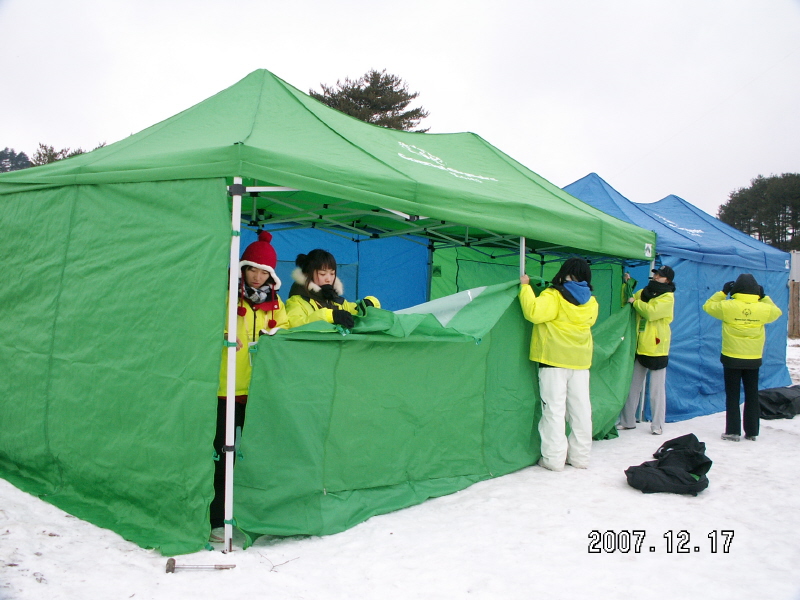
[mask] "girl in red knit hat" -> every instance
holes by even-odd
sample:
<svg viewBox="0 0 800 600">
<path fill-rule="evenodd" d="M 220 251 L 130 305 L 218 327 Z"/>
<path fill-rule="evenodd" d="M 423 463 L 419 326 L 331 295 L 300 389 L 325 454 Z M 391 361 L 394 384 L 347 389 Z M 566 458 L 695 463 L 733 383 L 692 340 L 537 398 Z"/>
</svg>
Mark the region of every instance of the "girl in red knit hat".
<svg viewBox="0 0 800 600">
<path fill-rule="evenodd" d="M 277 293 L 282 283 L 275 271 L 278 256 L 271 244 L 272 235 L 266 231 L 260 231 L 257 240 L 248 246 L 242 256 L 239 265 L 241 271 L 237 312 L 236 338 L 237 342 L 235 404 L 235 428 L 243 428 L 252 369 L 252 353 L 261 334 L 271 332 L 278 328 L 288 328 L 289 324 L 285 307 Z M 225 439 L 227 368 L 227 347 L 222 356 L 218 395 L 217 429 L 214 444 L 215 451 L 221 458 Z M 210 517 L 212 528 L 224 526 L 224 461 L 221 459 L 215 463 L 215 497 L 211 504 Z"/>
</svg>

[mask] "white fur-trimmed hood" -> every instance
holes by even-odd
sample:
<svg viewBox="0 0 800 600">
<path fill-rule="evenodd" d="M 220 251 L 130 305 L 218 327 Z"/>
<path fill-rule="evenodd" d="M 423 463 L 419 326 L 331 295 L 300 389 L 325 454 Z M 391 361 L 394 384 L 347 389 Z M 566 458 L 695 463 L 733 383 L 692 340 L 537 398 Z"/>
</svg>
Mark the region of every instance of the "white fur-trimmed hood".
<svg viewBox="0 0 800 600">
<path fill-rule="evenodd" d="M 321 291 L 319 286 L 305 276 L 300 267 L 296 267 L 292 272 L 292 278 L 294 282 L 307 289 L 316 293 Z M 344 289 L 343 284 L 337 276 L 333 284 L 334 289 L 339 296 L 344 296 Z"/>
</svg>

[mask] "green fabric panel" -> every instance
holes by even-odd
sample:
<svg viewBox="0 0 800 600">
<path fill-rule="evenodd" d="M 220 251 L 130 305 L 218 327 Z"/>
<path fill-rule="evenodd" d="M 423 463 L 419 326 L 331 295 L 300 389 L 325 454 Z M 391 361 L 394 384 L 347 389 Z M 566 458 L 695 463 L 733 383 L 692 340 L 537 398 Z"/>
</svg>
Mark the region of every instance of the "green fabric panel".
<svg viewBox="0 0 800 600">
<path fill-rule="evenodd" d="M 49 441 L 48 397 L 52 383 L 48 375 L 51 369 L 53 337 L 59 310 L 59 296 L 63 280 L 71 220 L 77 189 L 49 190 L 33 194 L 17 194 L 4 198 L 0 205 L 0 220 L 3 226 L 2 244 L 3 274 L 0 281 L 0 394 L 0 473 L 12 483 L 36 495 L 52 493 L 59 484 L 59 468 L 53 456 Z"/>
<path fill-rule="evenodd" d="M 537 462 L 540 457 L 540 439 L 537 426 L 541 413 L 541 407 L 536 366 L 528 359 L 532 325 L 523 319 L 520 305 L 515 296 L 507 310 L 496 323 L 489 336 L 481 344 L 489 344 L 491 349 L 486 360 L 486 420 L 484 448 L 485 460 L 493 476 L 503 475 Z M 518 285 L 513 281 L 513 290 L 517 291 Z"/>
<path fill-rule="evenodd" d="M 327 107 L 262 69 L 205 101 L 124 140 L 68 160 L 0 175 L 0 195 L 40 187 L 241 176 L 303 191 L 291 194 L 291 205 L 320 210 L 324 204 L 345 208 L 381 207 L 431 219 L 430 224 L 439 226 L 438 220 L 474 227 L 475 237 L 488 237 L 486 230 L 527 237 L 534 248 L 557 245 L 605 255 L 642 259 L 651 257 L 656 248 L 654 233 L 618 220 L 583 203 L 471 133 L 429 135 L 393 130 L 367 124 Z M 268 210 L 277 217 L 294 214 L 297 209 L 274 204 Z M 392 219 L 380 217 L 384 226 L 397 228 Z"/>
<path fill-rule="evenodd" d="M 437 250 L 432 254 L 434 276 L 431 277 L 431 300 L 454 294 L 460 291 L 482 286 L 498 284 L 519 278 L 519 254 L 506 249 L 501 249 L 491 252 L 469 248 L 460 247 Z M 543 275 L 540 262 L 527 258 L 526 263 L 526 272 L 532 277 Z M 553 274 L 558 270 L 554 268 Z"/>
<path fill-rule="evenodd" d="M 482 457 L 484 370 L 487 346 L 462 343 L 423 342 L 402 344 L 402 358 L 397 361 L 391 360 L 394 350 L 382 361 L 375 361 L 373 356 L 387 349 L 385 345 L 339 341 L 333 376 L 336 388 L 324 450 L 325 456 L 323 484 L 328 493 L 357 489 L 383 487 L 409 481 L 419 481 L 486 472 Z M 451 379 L 437 376 L 441 368 L 459 375 L 459 393 L 454 394 Z M 370 377 L 364 377 L 361 366 L 370 364 Z"/>
<path fill-rule="evenodd" d="M 616 438 L 618 434 L 615 428 L 616 421 L 627 399 L 633 371 L 636 344 L 635 313 L 628 305 L 619 309 L 601 323 L 595 325 L 592 329 L 594 348 L 590 378 L 592 408 L 593 438 L 598 439 Z"/>
<path fill-rule="evenodd" d="M 167 554 L 203 549 L 208 533 L 208 505 L 213 495 L 213 442 L 231 227 L 223 179 L 157 183 L 81 186 L 2 198 L 3 223 L 10 217 L 38 235 L 29 225 L 51 197 L 56 207 L 46 222 L 60 222 L 61 231 L 47 240 L 55 277 L 33 277 L 24 298 L 2 286 L 11 303 L 3 303 L 4 354 L 11 339 L 20 344 L 18 352 L 39 353 L 37 341 L 18 337 L 17 323 L 38 322 L 51 340 L 43 364 L 30 367 L 21 375 L 2 373 L 3 387 L 31 388 L 44 409 L 17 416 L 26 429 L 45 419 L 46 440 L 30 439 L 24 449 L 29 456 L 3 455 L 3 477 L 7 476 L 9 462 L 21 469 L 38 470 L 37 456 L 48 453 L 58 475 L 47 473 L 48 481 L 55 489 L 43 498 L 77 516 L 114 531 L 144 547 L 155 547 Z M 3 414 L 26 395 L 17 393 L 0 397 Z M 34 493 L 42 493 L 31 483 L 18 477 L 13 482 Z M 7 448 L 8 429 L 3 427 L 1 448 Z"/>
<path fill-rule="evenodd" d="M 431 300 L 436 299 L 480 286 L 491 285 L 519 278 L 519 256 L 504 250 L 497 251 L 495 255 L 470 248 L 449 248 L 433 252 L 433 263 L 436 276 L 431 278 Z M 598 262 L 591 265 L 593 294 L 599 303 L 598 325 L 613 313 L 619 310 L 621 304 L 619 299 L 623 293 L 622 265 L 615 262 Z M 544 263 L 528 258 L 526 262 L 526 272 L 534 282 L 538 276 L 549 282 L 557 272 L 564 259 L 546 255 L 543 257 Z"/>
<path fill-rule="evenodd" d="M 618 311 L 620 307 L 618 305 L 619 289 L 622 284 L 622 273 L 620 265 L 604 264 L 599 264 L 591 266 L 592 274 L 592 293 L 595 297 L 599 305 L 598 319 L 595 325 L 595 329 L 601 324 L 613 313 Z"/>
<path fill-rule="evenodd" d="M 240 527 L 261 533 L 288 535 L 323 531 L 320 503 L 323 487 L 324 447 L 331 416 L 335 385 L 331 377 L 335 364 L 332 358 L 339 352 L 331 352 L 330 345 L 338 341 L 334 333 L 322 337 L 321 341 L 301 332 L 295 340 L 289 336 L 261 337 L 256 355 L 248 400 L 247 419 L 242 433 L 241 450 L 242 456 L 235 466 L 234 513 Z"/>
<path fill-rule="evenodd" d="M 320 499 L 320 509 L 323 520 L 323 534 L 339 533 L 354 526 L 377 514 L 383 514 L 422 503 L 428 499 L 450 494 L 456 491 L 464 489 L 477 482 L 490 478 L 489 473 L 481 475 L 469 475 L 427 480 L 410 480 L 392 486 L 373 488 L 356 489 L 340 492 L 323 494 Z"/>
<path fill-rule="evenodd" d="M 429 299 L 433 300 L 457 293 L 460 289 L 457 280 L 457 252 L 454 250 L 438 250 L 431 253 L 431 265 L 430 288 Z M 513 275 L 509 273 L 506 278 L 508 280 L 512 279 Z"/>
<path fill-rule="evenodd" d="M 259 535 L 329 534 L 341 531 L 373 516 L 422 502 L 428 498 L 451 493 L 481 480 L 509 473 L 535 463 L 540 455 L 537 425 L 540 414 L 536 367 L 527 359 L 531 330 L 516 300 L 518 284 L 514 281 L 484 289 L 438 330 L 445 335 L 437 340 L 433 326 L 420 327 L 419 315 L 371 310 L 346 337 L 331 326 L 282 332 L 271 338 L 262 337 L 254 366 L 242 445 L 243 460 L 236 462 L 234 512 L 238 525 L 252 537 Z M 628 394 L 635 340 L 630 310 L 622 309 L 594 329 L 595 353 L 591 376 L 594 438 L 615 436 L 614 422 Z M 476 344 L 466 318 L 456 318 L 469 311 L 477 319 L 482 311 L 494 321 Z M 403 330 L 395 322 L 413 318 L 404 337 L 381 332 Z M 452 297 L 444 301 L 456 307 L 462 300 Z"/>
</svg>

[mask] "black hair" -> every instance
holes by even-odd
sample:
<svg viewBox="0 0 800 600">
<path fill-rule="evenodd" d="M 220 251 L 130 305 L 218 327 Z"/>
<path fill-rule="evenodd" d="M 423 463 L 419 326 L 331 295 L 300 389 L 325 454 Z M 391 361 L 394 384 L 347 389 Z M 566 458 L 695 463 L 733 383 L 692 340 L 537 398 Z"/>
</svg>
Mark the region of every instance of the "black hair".
<svg viewBox="0 0 800 600">
<path fill-rule="evenodd" d="M 573 257 L 566 260 L 552 280 L 552 286 L 563 286 L 567 276 L 571 276 L 572 280 L 578 282 L 584 281 L 588 284 L 590 290 L 592 290 L 591 282 L 592 274 L 589 264 L 585 259 L 578 257 Z"/>
<path fill-rule="evenodd" d="M 338 270 L 335 257 L 328 251 L 320 249 L 315 249 L 306 254 L 298 254 L 295 262 L 297 267 L 299 267 L 308 280 L 312 279 L 315 271 L 326 269 Z"/>
</svg>

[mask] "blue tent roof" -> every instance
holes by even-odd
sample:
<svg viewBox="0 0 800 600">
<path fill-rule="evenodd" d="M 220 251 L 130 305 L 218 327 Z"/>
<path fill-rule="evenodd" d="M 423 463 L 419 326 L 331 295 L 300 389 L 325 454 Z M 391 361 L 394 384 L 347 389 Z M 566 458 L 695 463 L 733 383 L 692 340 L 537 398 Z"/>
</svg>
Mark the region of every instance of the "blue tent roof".
<svg viewBox="0 0 800 600">
<path fill-rule="evenodd" d="M 668 238 L 672 233 L 670 229 L 645 213 L 634 203 L 624 197 L 594 172 L 586 176 L 563 188 L 567 192 L 586 203 L 612 216 L 629 223 L 642 223 L 642 227 L 654 231 L 657 235 L 657 245 L 662 244 L 662 238 Z"/>
<path fill-rule="evenodd" d="M 710 264 L 715 264 L 748 269 L 788 271 L 790 262 L 789 254 L 762 243 L 711 216 L 678 197 L 671 195 L 657 202 L 648 204 L 634 203 L 623 196 L 594 172 L 563 188 L 568 193 L 608 214 L 617 218 L 655 232 L 657 236 L 656 248 L 658 253 Z"/>
<path fill-rule="evenodd" d="M 683 237 L 690 237 L 701 245 L 702 253 L 702 262 L 763 270 L 788 271 L 790 267 L 790 254 L 765 244 L 713 217 L 677 196 L 671 195 L 654 203 L 636 205 L 645 213 Z M 663 252 L 677 255 L 683 249 L 671 238 L 669 247 L 665 244 Z"/>
<path fill-rule="evenodd" d="M 656 249 L 659 261 L 674 268 L 676 274 L 675 315 L 671 325 L 672 338 L 667 376 L 667 421 L 674 421 L 725 410 L 725 400 L 722 367 L 719 361 L 721 334 L 720 322 L 704 313 L 702 306 L 706 299 L 727 281 L 735 279 L 741 272 L 750 272 L 784 313 L 779 320 L 767 327 L 762 367 L 759 373 L 760 389 L 790 385 L 791 381 L 785 362 L 788 307 L 788 281 L 790 255 L 760 242 L 710 216 L 677 196 L 670 196 L 652 204 L 640 204 L 629 201 L 596 174 L 593 173 L 563 188 L 570 194 L 612 216 L 657 233 Z M 645 284 L 650 273 L 650 265 L 628 269 L 634 278 Z"/>
</svg>

